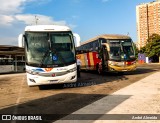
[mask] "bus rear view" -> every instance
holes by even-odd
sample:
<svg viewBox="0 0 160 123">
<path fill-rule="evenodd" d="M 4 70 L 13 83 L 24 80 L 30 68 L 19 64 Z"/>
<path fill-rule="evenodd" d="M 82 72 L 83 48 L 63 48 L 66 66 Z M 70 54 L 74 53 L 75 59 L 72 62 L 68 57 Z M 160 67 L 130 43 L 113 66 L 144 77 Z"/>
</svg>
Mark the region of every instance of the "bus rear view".
<svg viewBox="0 0 160 123">
<path fill-rule="evenodd" d="M 50 25 L 36 25 L 34 26 L 27 26 L 25 29 L 25 34 L 23 35 L 24 39 L 24 43 L 26 60 L 26 62 L 27 82 L 29 86 L 40 85 L 51 84 L 70 83 L 75 82 L 77 81 L 76 62 L 76 58 L 74 41 L 72 32 L 71 31 L 68 27 L 64 26 Z"/>
</svg>

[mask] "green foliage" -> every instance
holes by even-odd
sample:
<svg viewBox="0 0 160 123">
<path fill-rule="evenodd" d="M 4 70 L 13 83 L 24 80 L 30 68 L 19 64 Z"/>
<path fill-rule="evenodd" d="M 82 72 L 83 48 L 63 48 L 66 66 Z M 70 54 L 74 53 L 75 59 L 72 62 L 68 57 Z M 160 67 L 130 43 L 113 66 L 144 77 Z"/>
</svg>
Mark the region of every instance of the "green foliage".
<svg viewBox="0 0 160 123">
<path fill-rule="evenodd" d="M 160 55 L 160 35 L 156 34 L 152 34 L 148 39 L 147 42 L 148 42 L 146 46 L 145 47 L 141 49 L 144 53 L 147 53 L 145 54 L 149 57 L 158 56 Z"/>
<path fill-rule="evenodd" d="M 135 43 L 133 43 L 134 48 L 135 50 L 135 54 L 137 60 L 138 57 L 138 48 L 137 48 Z"/>
<path fill-rule="evenodd" d="M 146 49 L 146 46 L 145 46 L 141 48 L 139 52 L 141 53 L 145 53 Z"/>
</svg>

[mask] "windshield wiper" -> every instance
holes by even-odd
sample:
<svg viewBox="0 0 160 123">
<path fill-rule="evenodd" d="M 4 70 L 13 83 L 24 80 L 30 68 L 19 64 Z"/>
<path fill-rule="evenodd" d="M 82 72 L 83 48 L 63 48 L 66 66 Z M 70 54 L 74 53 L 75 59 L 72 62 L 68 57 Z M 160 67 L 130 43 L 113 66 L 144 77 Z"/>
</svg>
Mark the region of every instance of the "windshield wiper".
<svg viewBox="0 0 160 123">
<path fill-rule="evenodd" d="M 53 57 L 53 53 L 56 57 L 57 55 L 60 59 L 59 60 L 61 61 L 61 65 L 62 63 L 65 67 L 66 62 L 65 64 L 65 60 L 60 53 L 57 53 L 56 49 L 52 47 L 52 45 L 50 40 L 49 38 L 48 43 L 49 49 L 46 51 L 42 59 L 40 64 L 38 65 L 41 67 L 42 67 L 44 63 L 43 63 L 48 55 L 52 54 L 52 65 L 54 62 Z M 50 57 L 50 56 L 49 55 L 49 57 Z"/>
<path fill-rule="evenodd" d="M 53 53 L 57 56 L 59 56 L 62 64 L 65 65 L 65 61 L 63 57 L 62 57 L 60 53 L 57 54 L 56 50 L 54 49 L 50 50 L 47 50 L 44 55 L 39 66 L 42 67 L 44 63 L 43 63 L 48 55 L 52 54 Z M 53 59 L 52 62 L 53 63 L 54 63 Z M 53 58 L 53 55 L 52 56 Z M 49 57 L 50 57 L 50 56 L 49 55 Z"/>
<path fill-rule="evenodd" d="M 45 59 L 50 52 L 50 50 L 47 50 L 44 55 L 39 66 L 42 67 L 43 65 L 43 63 Z"/>
</svg>

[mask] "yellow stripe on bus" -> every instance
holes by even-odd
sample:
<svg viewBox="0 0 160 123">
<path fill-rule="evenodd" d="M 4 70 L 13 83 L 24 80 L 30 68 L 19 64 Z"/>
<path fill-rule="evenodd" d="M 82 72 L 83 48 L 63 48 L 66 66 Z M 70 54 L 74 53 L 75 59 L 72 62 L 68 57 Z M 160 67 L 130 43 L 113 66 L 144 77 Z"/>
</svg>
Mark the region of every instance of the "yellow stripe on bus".
<svg viewBox="0 0 160 123">
<path fill-rule="evenodd" d="M 94 70 L 92 69 L 94 69 L 94 64 L 93 53 L 91 52 L 89 53 L 90 65 L 90 69 Z"/>
<path fill-rule="evenodd" d="M 81 66 L 86 66 L 85 61 L 85 59 L 84 54 L 80 54 Z"/>
<path fill-rule="evenodd" d="M 90 64 L 93 68 L 94 65 L 93 56 L 93 53 L 91 52 L 89 54 Z"/>
</svg>

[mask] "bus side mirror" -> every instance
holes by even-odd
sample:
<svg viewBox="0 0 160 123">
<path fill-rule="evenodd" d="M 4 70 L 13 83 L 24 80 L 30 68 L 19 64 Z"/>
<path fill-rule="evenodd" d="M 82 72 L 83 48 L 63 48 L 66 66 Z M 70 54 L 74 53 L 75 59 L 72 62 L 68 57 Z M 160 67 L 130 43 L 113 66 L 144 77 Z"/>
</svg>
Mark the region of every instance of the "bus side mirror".
<svg viewBox="0 0 160 123">
<path fill-rule="evenodd" d="M 77 33 L 73 33 L 75 43 L 75 47 L 79 47 L 80 45 L 80 37 Z"/>
<path fill-rule="evenodd" d="M 23 34 L 20 34 L 18 37 L 18 46 L 20 47 L 24 47 L 24 38 Z"/>
<path fill-rule="evenodd" d="M 25 44 L 26 46 L 27 52 L 28 50 L 28 45 L 27 40 L 25 35 L 21 34 L 20 34 L 18 38 L 18 45 L 19 47 L 23 47 L 23 49 Z"/>
</svg>

